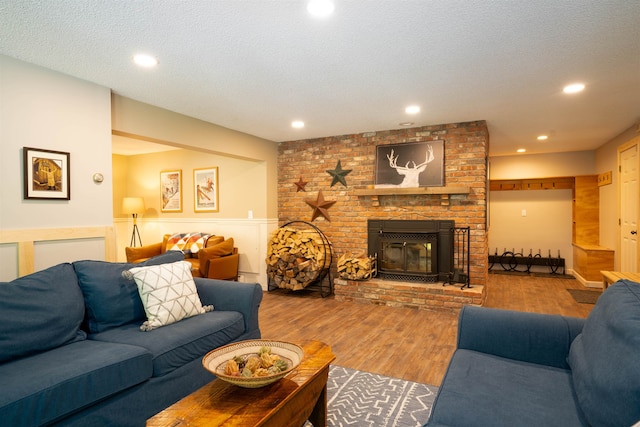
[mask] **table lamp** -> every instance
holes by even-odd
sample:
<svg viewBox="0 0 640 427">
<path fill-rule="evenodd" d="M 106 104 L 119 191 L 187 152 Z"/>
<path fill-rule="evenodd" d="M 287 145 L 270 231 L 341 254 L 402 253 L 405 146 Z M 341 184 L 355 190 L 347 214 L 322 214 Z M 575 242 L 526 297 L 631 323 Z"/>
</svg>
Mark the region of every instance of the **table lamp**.
<svg viewBox="0 0 640 427">
<path fill-rule="evenodd" d="M 144 199 L 140 197 L 124 197 L 122 204 L 122 213 L 127 214 L 131 214 L 133 218 L 133 229 L 130 244 L 131 248 L 136 246 L 136 234 L 141 247 L 142 243 L 137 225 L 137 220 L 138 214 L 141 214 L 145 212 L 145 206 Z"/>
</svg>

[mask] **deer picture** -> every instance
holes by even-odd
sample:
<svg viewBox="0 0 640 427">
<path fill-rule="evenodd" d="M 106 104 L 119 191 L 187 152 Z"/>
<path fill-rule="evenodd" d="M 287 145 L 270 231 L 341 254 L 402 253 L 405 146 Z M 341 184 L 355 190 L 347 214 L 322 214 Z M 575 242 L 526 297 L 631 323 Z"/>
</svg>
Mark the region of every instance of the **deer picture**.
<svg viewBox="0 0 640 427">
<path fill-rule="evenodd" d="M 429 163 L 434 160 L 433 148 L 431 145 L 427 145 L 426 157 L 424 162 L 417 164 L 411 160 L 406 163 L 404 167 L 397 165 L 398 156 L 394 156 L 394 150 L 392 149 L 390 154 L 387 155 L 390 167 L 396 170 L 398 174 L 404 177 L 402 182 L 397 185 L 383 185 L 386 187 L 393 187 L 408 188 L 419 187 L 419 177 L 421 173 L 425 171 Z"/>
</svg>

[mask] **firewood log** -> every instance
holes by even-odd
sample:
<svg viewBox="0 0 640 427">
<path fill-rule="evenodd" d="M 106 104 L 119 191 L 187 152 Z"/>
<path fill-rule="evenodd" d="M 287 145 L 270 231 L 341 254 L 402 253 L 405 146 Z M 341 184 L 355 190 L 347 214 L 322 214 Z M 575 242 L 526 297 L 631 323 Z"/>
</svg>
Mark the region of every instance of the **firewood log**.
<svg viewBox="0 0 640 427">
<path fill-rule="evenodd" d="M 326 254 L 330 252 L 330 248 L 325 247 L 326 243 L 315 231 L 299 230 L 289 227 L 281 227 L 273 233 L 267 247 L 267 255 L 265 261 L 267 265 L 267 274 L 276 286 L 287 289 L 300 290 L 314 281 L 322 270 L 331 266 L 325 266 Z"/>
</svg>

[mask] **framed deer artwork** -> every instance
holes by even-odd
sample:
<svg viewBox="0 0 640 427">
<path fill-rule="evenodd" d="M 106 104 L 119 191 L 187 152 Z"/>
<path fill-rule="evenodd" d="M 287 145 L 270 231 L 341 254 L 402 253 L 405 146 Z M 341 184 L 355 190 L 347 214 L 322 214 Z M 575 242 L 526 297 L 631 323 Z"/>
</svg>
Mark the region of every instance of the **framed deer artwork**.
<svg viewBox="0 0 640 427">
<path fill-rule="evenodd" d="M 444 186 L 444 140 L 435 140 L 437 141 L 418 142 L 383 145 L 376 146 L 375 188 L 407 188 L 437 186 Z"/>
</svg>

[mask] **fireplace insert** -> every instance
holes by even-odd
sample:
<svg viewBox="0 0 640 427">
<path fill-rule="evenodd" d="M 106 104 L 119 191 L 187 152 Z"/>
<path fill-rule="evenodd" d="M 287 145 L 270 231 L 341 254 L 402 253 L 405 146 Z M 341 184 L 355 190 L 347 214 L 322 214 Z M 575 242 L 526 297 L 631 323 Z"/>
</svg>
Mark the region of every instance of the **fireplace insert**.
<svg viewBox="0 0 640 427">
<path fill-rule="evenodd" d="M 433 282 L 448 281 L 453 270 L 454 242 L 453 238 L 455 225 L 453 220 L 368 220 L 368 254 L 377 258 L 377 265 L 378 276 L 384 279 L 417 282 Z"/>
</svg>

